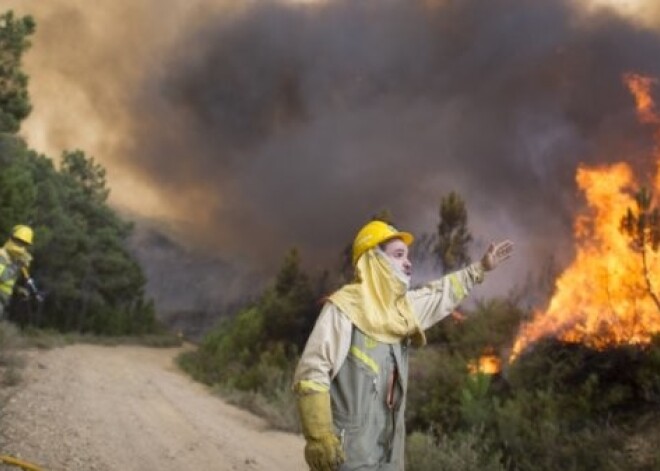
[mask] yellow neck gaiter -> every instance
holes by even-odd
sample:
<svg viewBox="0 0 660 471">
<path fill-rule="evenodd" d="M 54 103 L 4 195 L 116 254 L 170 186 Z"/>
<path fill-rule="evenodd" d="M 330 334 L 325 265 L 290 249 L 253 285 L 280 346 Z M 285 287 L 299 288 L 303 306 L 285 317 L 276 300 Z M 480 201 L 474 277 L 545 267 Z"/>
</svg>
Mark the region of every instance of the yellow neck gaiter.
<svg viewBox="0 0 660 471">
<path fill-rule="evenodd" d="M 13 240 L 10 239 L 6 241 L 3 247 L 7 252 L 13 260 L 19 259 L 26 256 L 27 252 L 26 248 L 15 243 Z"/>
<path fill-rule="evenodd" d="M 414 346 L 423 346 L 426 342 L 426 338 L 413 312 L 406 294 L 407 285 L 395 275 L 394 270 L 386 256 L 374 248 L 364 253 L 357 262 L 358 281 L 347 284 L 331 295 L 328 299 L 350 318 L 351 322 L 367 335 L 381 342 L 390 344 L 399 342 L 406 337 L 410 337 Z"/>
</svg>

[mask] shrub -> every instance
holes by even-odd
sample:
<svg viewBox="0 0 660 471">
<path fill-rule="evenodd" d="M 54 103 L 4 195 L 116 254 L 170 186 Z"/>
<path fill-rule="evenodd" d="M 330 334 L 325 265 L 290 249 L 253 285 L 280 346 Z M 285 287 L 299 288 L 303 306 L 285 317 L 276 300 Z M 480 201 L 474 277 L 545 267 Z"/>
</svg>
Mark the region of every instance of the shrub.
<svg viewBox="0 0 660 471">
<path fill-rule="evenodd" d="M 440 470 L 463 471 L 505 471 L 506 469 L 501 462 L 502 458 L 501 453 L 493 449 L 485 437 L 482 431 L 478 429 L 473 429 L 455 434 L 442 434 L 438 439 L 432 432 L 414 432 L 408 436 L 406 447 L 406 471 L 436 471 Z"/>
</svg>

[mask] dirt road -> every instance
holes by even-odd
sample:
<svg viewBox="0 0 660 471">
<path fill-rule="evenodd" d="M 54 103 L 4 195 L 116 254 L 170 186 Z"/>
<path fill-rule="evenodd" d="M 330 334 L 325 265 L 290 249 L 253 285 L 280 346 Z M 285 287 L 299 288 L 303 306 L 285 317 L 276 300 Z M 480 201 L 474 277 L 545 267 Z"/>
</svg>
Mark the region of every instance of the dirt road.
<svg viewBox="0 0 660 471">
<path fill-rule="evenodd" d="M 1 441 L 8 444 L 0 452 L 13 454 L 35 462 L 52 471 L 193 471 L 197 470 L 232 471 L 302 471 L 307 469 L 303 459 L 303 439 L 298 436 L 269 430 L 264 422 L 248 413 L 228 405 L 210 394 L 205 387 L 191 380 L 177 369 L 173 361 L 179 349 L 157 349 L 138 347 L 111 347 L 77 345 L 40 352 L 28 352 L 23 382 L 6 407 Z"/>
</svg>

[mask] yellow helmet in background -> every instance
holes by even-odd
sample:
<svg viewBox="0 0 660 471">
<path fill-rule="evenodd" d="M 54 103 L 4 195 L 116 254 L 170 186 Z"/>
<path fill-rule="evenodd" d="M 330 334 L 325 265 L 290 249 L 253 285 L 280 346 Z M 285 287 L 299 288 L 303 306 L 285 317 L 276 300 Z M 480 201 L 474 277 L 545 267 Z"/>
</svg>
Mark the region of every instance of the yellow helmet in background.
<svg viewBox="0 0 660 471">
<path fill-rule="evenodd" d="M 408 246 L 415 240 L 411 233 L 398 231 L 395 227 L 382 221 L 374 220 L 362 227 L 358 232 L 354 240 L 352 250 L 352 264 L 355 266 L 360 256 L 368 250 L 377 246 L 388 240 L 395 238 L 399 238 Z"/>
<path fill-rule="evenodd" d="M 32 245 L 33 241 L 33 230 L 29 226 L 23 225 L 17 225 L 12 229 L 11 236 L 14 239 L 22 242 L 27 245 Z"/>
</svg>

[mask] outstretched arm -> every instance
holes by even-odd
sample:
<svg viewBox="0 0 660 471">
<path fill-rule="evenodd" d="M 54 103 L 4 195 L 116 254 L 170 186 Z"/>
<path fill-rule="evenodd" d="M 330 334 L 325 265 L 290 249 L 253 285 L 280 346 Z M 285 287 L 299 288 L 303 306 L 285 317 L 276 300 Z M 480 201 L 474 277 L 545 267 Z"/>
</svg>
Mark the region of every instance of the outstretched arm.
<svg viewBox="0 0 660 471">
<path fill-rule="evenodd" d="M 491 243 L 485 253 L 479 261 L 465 268 L 446 275 L 439 279 L 431 282 L 419 289 L 409 291 L 408 296 L 414 311 L 417 316 L 422 329 L 427 329 L 453 312 L 460 303 L 469 293 L 475 285 L 482 282 L 486 271 L 492 270 L 513 254 L 513 243 L 508 240 L 497 243 Z"/>
</svg>

